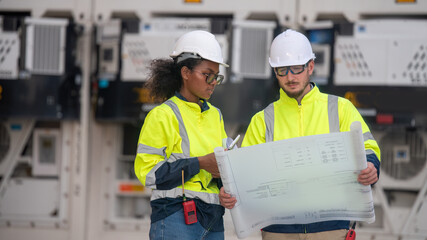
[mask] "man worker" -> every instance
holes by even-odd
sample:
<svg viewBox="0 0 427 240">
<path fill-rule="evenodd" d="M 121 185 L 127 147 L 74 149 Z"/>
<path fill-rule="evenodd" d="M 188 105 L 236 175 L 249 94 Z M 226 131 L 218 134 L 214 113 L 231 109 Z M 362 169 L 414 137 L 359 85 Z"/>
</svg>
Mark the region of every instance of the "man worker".
<svg viewBox="0 0 427 240">
<path fill-rule="evenodd" d="M 380 150 L 367 125 L 353 104 L 346 99 L 320 92 L 318 87 L 310 81 L 310 77 L 313 72 L 315 64 L 314 62 L 315 56 L 309 41 L 303 34 L 289 29 L 277 36 L 271 44 L 269 62 L 274 71 L 280 87 L 280 99 L 272 103 L 263 110 L 255 114 L 252 118 L 242 143 L 242 147 L 297 137 L 338 132 L 349 131 L 351 123 L 355 121 L 361 121 L 367 161 L 367 168 L 361 171 L 358 177 L 359 183 L 365 185 L 373 184 L 378 181 L 380 165 Z M 268 226 L 262 229 L 262 240 L 281 239 L 314 239 L 341 240 L 345 239 L 350 223 L 342 220 L 335 220 L 305 224 L 278 224 Z M 235 198 L 224 192 L 223 187 L 220 192 L 220 201 L 223 206 L 229 209 L 233 208 L 236 202 Z"/>
</svg>

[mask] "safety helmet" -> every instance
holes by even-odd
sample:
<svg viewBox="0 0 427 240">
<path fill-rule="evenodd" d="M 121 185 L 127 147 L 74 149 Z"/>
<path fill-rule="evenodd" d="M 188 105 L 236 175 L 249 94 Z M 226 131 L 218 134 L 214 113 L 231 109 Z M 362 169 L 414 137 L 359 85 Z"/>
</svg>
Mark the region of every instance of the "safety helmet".
<svg viewBox="0 0 427 240">
<path fill-rule="evenodd" d="M 229 65 L 225 64 L 222 55 L 221 47 L 220 46 L 214 35 L 206 31 L 196 30 L 187 33 L 183 35 L 176 41 L 172 54 L 169 55 L 174 59 L 178 57 L 178 62 L 189 58 L 202 58 L 222 65 L 228 67 Z"/>
<path fill-rule="evenodd" d="M 310 60 L 315 58 L 311 45 L 309 41 L 306 36 L 294 30 L 289 29 L 284 32 L 278 35 L 273 41 L 271 45 L 270 52 L 269 62 L 271 67 L 279 67 L 286 66 L 301 65 L 305 64 Z"/>
</svg>

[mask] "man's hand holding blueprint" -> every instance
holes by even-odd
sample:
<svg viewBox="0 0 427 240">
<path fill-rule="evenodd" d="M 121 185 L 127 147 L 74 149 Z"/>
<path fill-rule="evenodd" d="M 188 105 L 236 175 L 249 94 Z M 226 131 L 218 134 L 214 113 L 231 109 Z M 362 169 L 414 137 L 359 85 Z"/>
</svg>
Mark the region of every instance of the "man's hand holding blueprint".
<svg viewBox="0 0 427 240">
<path fill-rule="evenodd" d="M 221 148 L 214 149 L 225 191 L 236 198 L 237 202 L 231 213 L 237 236 L 243 238 L 264 227 L 273 224 L 303 224 L 322 221 L 335 220 L 352 220 L 373 222 L 375 218 L 371 187 L 360 184 L 357 179 L 359 172 L 367 167 L 366 158 L 361 126 L 359 122 L 354 122 L 351 127 L 351 131 L 310 136 L 289 139 L 261 144 L 229 151 L 225 151 Z"/>
</svg>

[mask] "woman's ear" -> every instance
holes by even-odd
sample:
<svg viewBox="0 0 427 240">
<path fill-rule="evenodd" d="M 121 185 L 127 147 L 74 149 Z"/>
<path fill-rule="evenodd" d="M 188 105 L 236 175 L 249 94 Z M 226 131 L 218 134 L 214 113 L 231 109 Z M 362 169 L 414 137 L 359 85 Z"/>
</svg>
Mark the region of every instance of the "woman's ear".
<svg viewBox="0 0 427 240">
<path fill-rule="evenodd" d="M 188 67 L 184 66 L 181 69 L 181 75 L 183 80 L 188 80 L 189 78 L 190 73 L 191 75 L 191 71 Z"/>
</svg>

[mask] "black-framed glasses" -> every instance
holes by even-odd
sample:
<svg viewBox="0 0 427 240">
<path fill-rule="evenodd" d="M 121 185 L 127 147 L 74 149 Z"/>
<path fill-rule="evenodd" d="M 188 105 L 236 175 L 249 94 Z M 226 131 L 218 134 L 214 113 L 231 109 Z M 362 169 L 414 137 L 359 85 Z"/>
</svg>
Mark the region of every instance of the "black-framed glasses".
<svg viewBox="0 0 427 240">
<path fill-rule="evenodd" d="M 286 66 L 282 67 L 277 67 L 276 66 L 275 71 L 278 76 L 284 76 L 288 75 L 289 71 L 293 74 L 295 75 L 300 74 L 304 71 L 310 61 L 303 65 Z"/>
<path fill-rule="evenodd" d="M 215 79 L 217 83 L 217 85 L 222 84 L 220 83 L 224 80 L 224 76 L 219 74 L 209 73 L 205 73 L 194 70 L 191 71 L 197 72 L 205 76 L 206 76 L 206 82 L 209 84 L 211 84 Z"/>
</svg>

